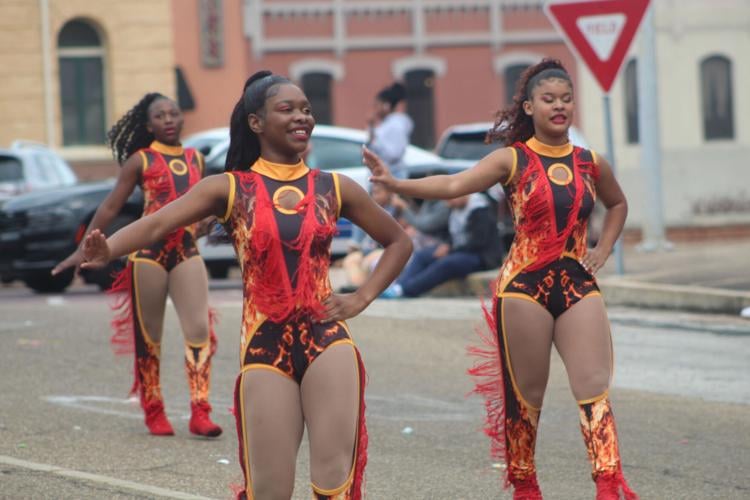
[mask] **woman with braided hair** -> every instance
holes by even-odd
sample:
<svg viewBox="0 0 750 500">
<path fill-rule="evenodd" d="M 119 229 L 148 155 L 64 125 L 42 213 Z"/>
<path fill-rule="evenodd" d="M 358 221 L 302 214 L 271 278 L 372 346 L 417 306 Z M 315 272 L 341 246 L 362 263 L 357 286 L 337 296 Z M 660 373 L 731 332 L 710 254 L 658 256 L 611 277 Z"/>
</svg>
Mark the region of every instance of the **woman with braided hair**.
<svg viewBox="0 0 750 500">
<path fill-rule="evenodd" d="M 486 432 L 492 439 L 492 455 L 506 462 L 506 486 L 513 484 L 515 499 L 541 499 L 542 495 L 537 482 L 534 455 L 538 422 L 549 373 L 551 348 L 554 344 L 564 362 L 573 394 L 579 405 L 581 430 L 591 463 L 598 500 L 616 500 L 622 492 L 628 500 L 636 498 L 623 477 L 614 420 L 608 393 L 613 366 L 612 343 L 605 307 L 594 276 L 606 261 L 626 219 L 627 203 L 607 161 L 591 151 L 572 146 L 567 136 L 575 108 L 572 80 L 559 61 L 547 59 L 527 69 L 520 79 L 512 107 L 500 112 L 487 138 L 500 141 L 506 146 L 487 155 L 472 169 L 450 176 L 434 176 L 416 180 L 394 179 L 383 162 L 370 151 L 365 151 L 365 160 L 373 173 L 372 180 L 400 194 L 427 199 L 449 199 L 487 189 L 500 181 L 510 204 L 517 232 L 497 280 L 492 311 L 485 311 L 493 335 L 486 339 L 488 347 L 473 349 L 483 359 L 469 371 L 479 379 L 475 391 L 485 396 L 488 413 Z M 606 214 L 600 239 L 593 250 L 586 247 L 587 220 L 598 197 L 605 204 Z"/>
<path fill-rule="evenodd" d="M 366 459 L 367 437 L 364 415 L 365 368 L 344 320 L 359 314 L 400 273 L 411 251 L 411 241 L 398 223 L 377 205 L 357 183 L 342 175 L 309 169 L 303 159 L 315 123 L 309 101 L 301 89 L 285 78 L 263 70 L 248 78 L 232 114 L 225 175 L 210 176 L 167 207 L 130 225 L 107 239 L 97 230 L 84 239 L 85 267 L 100 267 L 113 258 L 151 244 L 175 229 L 213 215 L 222 220 L 238 254 L 244 285 L 240 349 L 240 372 L 235 388 L 235 411 L 245 483 L 238 499 L 287 499 L 292 497 L 297 455 L 305 426 L 309 437 L 312 490 L 314 499 L 361 500 Z M 345 217 L 361 227 L 385 249 L 373 271 L 355 293 L 333 295 L 328 277 L 331 243 L 339 216 Z"/>
<path fill-rule="evenodd" d="M 133 393 L 138 390 L 147 428 L 153 435 L 173 435 L 174 431 L 166 415 L 160 385 L 160 348 L 167 295 L 171 298 L 179 318 L 185 341 L 185 366 L 189 384 L 191 404 L 190 433 L 216 438 L 223 430 L 209 418 L 211 407 L 208 401 L 212 355 L 217 347 L 209 316 L 207 274 L 196 245 L 196 226 L 187 224 L 175 229 L 158 240 L 133 249 L 126 268 L 120 273 L 109 293 L 116 295 L 113 344 L 119 353 L 135 352 Z M 144 216 L 153 213 L 184 194 L 204 176 L 204 162 L 200 153 L 191 148 L 183 148 L 180 143 L 183 115 L 176 102 L 158 93 L 148 93 L 108 131 L 109 144 L 121 168 L 114 188 L 98 208 L 86 232 L 105 230 L 118 214 L 137 185 L 144 193 Z M 53 274 L 82 263 L 83 255 L 80 247 L 53 270 Z"/>
</svg>

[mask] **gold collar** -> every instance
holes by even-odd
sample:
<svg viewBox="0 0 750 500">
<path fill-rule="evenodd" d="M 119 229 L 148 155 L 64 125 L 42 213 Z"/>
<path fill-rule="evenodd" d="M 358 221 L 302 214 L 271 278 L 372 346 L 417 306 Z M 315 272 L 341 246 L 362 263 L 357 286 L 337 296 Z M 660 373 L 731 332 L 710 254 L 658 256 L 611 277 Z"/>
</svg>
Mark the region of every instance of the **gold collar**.
<svg viewBox="0 0 750 500">
<path fill-rule="evenodd" d="M 309 172 L 309 167 L 301 160 L 295 164 L 283 164 L 271 162 L 260 157 L 252 166 L 251 170 L 278 181 L 292 181 L 301 178 Z"/>
<path fill-rule="evenodd" d="M 536 137 L 532 137 L 526 141 L 526 144 L 530 149 L 538 154 L 549 157 L 560 158 L 567 156 L 573 152 L 573 145 L 569 142 L 565 144 L 557 146 L 555 145 L 549 145 L 541 142 Z"/>
<path fill-rule="evenodd" d="M 182 145 L 174 146 L 167 145 L 156 140 L 154 140 L 149 147 L 157 152 L 171 156 L 181 156 L 184 151 Z"/>
</svg>

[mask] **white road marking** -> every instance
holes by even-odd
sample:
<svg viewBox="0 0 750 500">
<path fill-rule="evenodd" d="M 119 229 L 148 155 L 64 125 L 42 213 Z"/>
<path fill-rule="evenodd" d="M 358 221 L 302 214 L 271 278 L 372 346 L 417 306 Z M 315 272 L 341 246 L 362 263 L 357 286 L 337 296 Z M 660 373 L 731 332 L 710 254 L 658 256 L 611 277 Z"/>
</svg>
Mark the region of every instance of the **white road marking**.
<svg viewBox="0 0 750 500">
<path fill-rule="evenodd" d="M 75 479 L 83 480 L 115 487 L 122 488 L 161 497 L 186 500 L 210 500 L 210 498 L 167 489 L 101 475 L 74 470 L 46 464 L 17 459 L 9 456 L 0 455 L 0 463 L 13 466 Z"/>
</svg>

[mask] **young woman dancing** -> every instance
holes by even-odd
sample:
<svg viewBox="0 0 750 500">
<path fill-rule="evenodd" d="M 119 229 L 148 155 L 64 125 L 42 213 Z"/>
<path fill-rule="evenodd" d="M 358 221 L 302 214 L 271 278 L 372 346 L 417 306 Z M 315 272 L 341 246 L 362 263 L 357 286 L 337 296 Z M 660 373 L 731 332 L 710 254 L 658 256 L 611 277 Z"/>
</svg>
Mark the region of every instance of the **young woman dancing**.
<svg viewBox="0 0 750 500">
<path fill-rule="evenodd" d="M 370 151 L 365 151 L 365 160 L 373 173 L 372 181 L 383 184 L 394 192 L 414 197 L 448 199 L 488 189 L 499 181 L 503 186 L 514 217 L 516 236 L 496 282 L 494 306 L 487 319 L 495 334 L 483 360 L 469 372 L 480 378 L 476 391 L 487 397 L 488 418 L 486 432 L 493 440 L 493 455 L 507 462 L 506 486 L 513 483 L 515 499 L 542 499 L 537 481 L 534 454 L 538 423 L 549 373 L 551 349 L 554 344 L 566 367 L 572 391 L 580 408 L 580 424 L 597 488 L 597 500 L 619 499 L 621 490 L 628 499 L 637 498 L 623 478 L 614 419 L 608 394 L 613 365 L 612 342 L 605 307 L 594 276 L 606 261 L 625 223 L 627 203 L 607 161 L 589 150 L 572 146 L 567 138 L 575 107 L 572 80 L 558 60 L 546 60 L 527 69 L 520 81 L 512 107 L 499 113 L 489 137 L 507 145 L 487 155 L 472 169 L 450 176 L 436 176 L 415 180 L 394 179 L 383 162 Z M 607 210 L 600 239 L 593 250 L 586 247 L 586 223 L 598 196 Z"/>
<path fill-rule="evenodd" d="M 297 454 L 305 425 L 309 434 L 312 489 L 315 499 L 360 499 L 366 456 L 367 435 L 364 417 L 364 366 L 344 320 L 358 314 L 397 276 L 411 253 L 411 240 L 396 222 L 370 198 L 367 192 L 347 177 L 308 168 L 302 159 L 315 123 L 308 99 L 300 89 L 285 78 L 263 71 L 248 78 L 231 118 L 231 141 L 225 174 L 204 179 L 187 194 L 156 213 L 135 222 L 107 239 L 97 230 L 84 240 L 85 267 L 97 267 L 136 248 L 147 246 L 174 229 L 212 215 L 223 220 L 236 248 L 243 276 L 244 294 L 240 347 L 241 372 L 235 388 L 235 406 L 245 484 L 238 499 L 288 499 L 292 495 Z M 385 248 L 374 271 L 354 294 L 332 295 L 328 274 L 330 247 L 338 216 L 343 216 L 361 227 Z"/>
<path fill-rule="evenodd" d="M 139 393 L 147 427 L 153 435 L 173 435 L 174 431 L 166 416 L 160 384 L 161 341 L 167 296 L 171 298 L 179 318 L 185 341 L 185 366 L 190 392 L 191 406 L 190 433 L 214 438 L 223 432 L 210 418 L 211 406 L 208 402 L 212 357 L 217 347 L 209 316 L 207 273 L 196 244 L 196 225 L 186 224 L 165 234 L 158 240 L 133 249 L 126 267 L 120 274 L 109 292 L 117 297 L 113 342 L 119 353 L 135 352 L 135 380 L 131 391 Z M 187 192 L 204 176 L 203 156 L 194 149 L 181 147 L 180 136 L 184 121 L 182 113 L 176 102 L 158 93 L 148 93 L 114 125 L 108 135 L 112 150 L 121 167 L 115 186 L 96 211 L 87 231 L 105 230 L 118 214 L 137 185 L 144 193 L 144 215 L 152 214 Z M 53 274 L 81 263 L 83 257 L 80 247 L 53 270 Z"/>
</svg>

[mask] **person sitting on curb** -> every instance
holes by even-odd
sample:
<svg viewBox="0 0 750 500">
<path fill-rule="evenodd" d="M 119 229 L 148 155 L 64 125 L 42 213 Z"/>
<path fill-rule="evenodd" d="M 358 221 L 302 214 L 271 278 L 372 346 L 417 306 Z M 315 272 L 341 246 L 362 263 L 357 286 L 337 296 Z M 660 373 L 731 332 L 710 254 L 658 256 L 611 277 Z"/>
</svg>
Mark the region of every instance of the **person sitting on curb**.
<svg viewBox="0 0 750 500">
<path fill-rule="evenodd" d="M 499 239 L 494 210 L 486 195 L 481 193 L 475 193 L 446 201 L 451 209 L 449 217 L 449 228 L 450 242 L 426 247 L 413 253 L 412 259 L 398 279 L 381 294 L 381 298 L 418 297 L 445 282 L 464 277 L 474 272 L 495 267 L 500 263 L 501 257 Z"/>
</svg>

